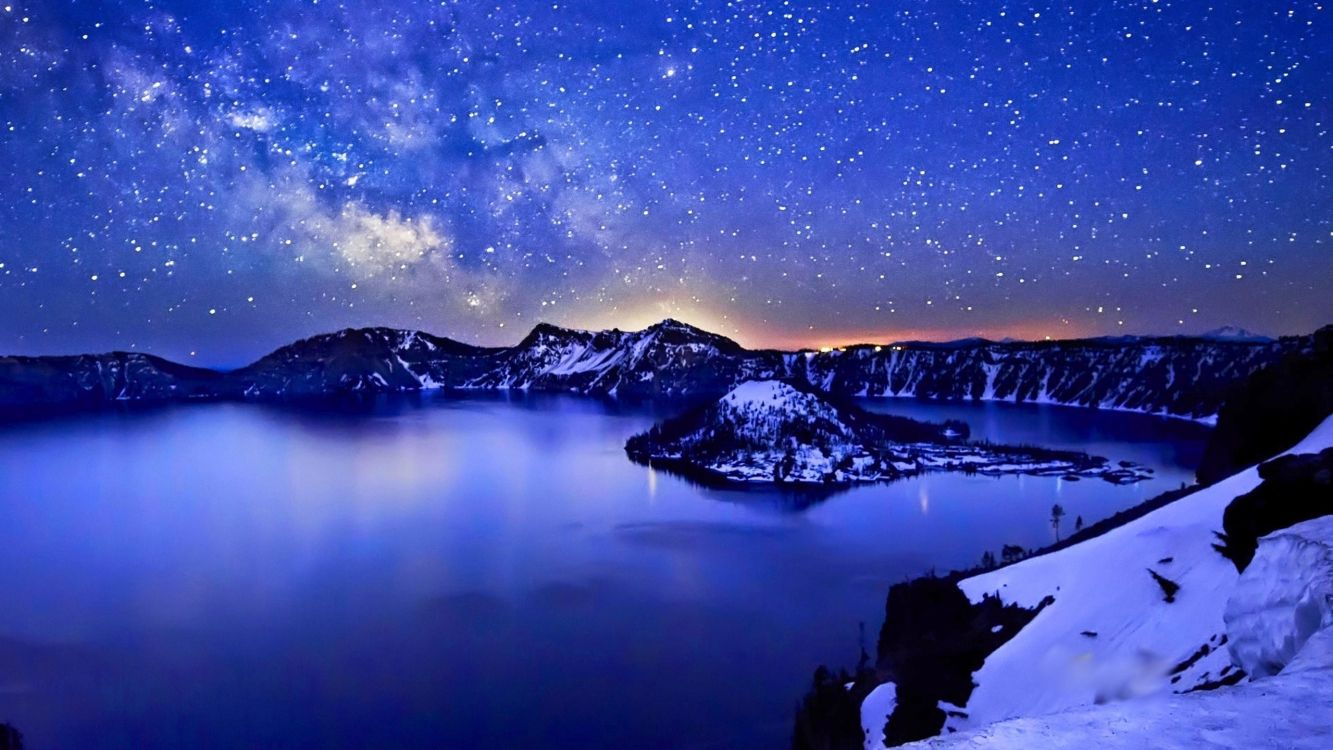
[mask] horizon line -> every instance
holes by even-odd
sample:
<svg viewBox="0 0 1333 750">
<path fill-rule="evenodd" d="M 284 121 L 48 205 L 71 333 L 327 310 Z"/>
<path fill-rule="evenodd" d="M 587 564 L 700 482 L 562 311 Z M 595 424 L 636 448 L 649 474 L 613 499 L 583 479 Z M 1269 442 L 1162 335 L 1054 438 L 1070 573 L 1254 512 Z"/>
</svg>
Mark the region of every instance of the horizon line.
<svg viewBox="0 0 1333 750">
<path fill-rule="evenodd" d="M 283 348 L 297 343 L 350 331 L 385 330 L 424 334 L 481 349 L 511 349 L 518 346 L 537 329 L 545 327 L 574 332 L 595 334 L 616 331 L 627 333 L 639 333 L 670 323 L 677 323 L 702 332 L 729 340 L 748 351 L 778 351 L 790 353 L 828 353 L 868 347 L 887 347 L 911 345 L 943 346 L 970 342 L 992 344 L 1030 344 L 1123 339 L 1193 338 L 1243 342 L 1274 341 L 1287 336 L 1309 335 L 1333 323 L 1322 325 L 1309 332 L 1274 336 L 1252 332 L 1237 326 L 1223 326 L 1200 333 L 1135 333 L 1083 335 L 1035 338 L 1009 336 L 994 338 L 978 334 L 936 339 L 915 337 L 877 340 L 868 339 L 818 345 L 776 346 L 750 346 L 729 335 L 719 333 L 673 316 L 667 316 L 656 322 L 639 328 L 583 328 L 542 321 L 535 323 L 513 343 L 493 345 L 475 344 L 447 335 L 438 334 L 426 329 L 388 325 L 369 325 L 347 326 L 297 337 L 264 352 L 243 364 L 229 366 L 217 365 L 195 365 L 135 347 L 53 354 L 1 353 L 0 358 L 31 358 L 97 356 L 113 354 L 137 354 L 154 357 L 182 365 L 225 372 L 246 367 Z M 1213 332 L 1234 327 L 1247 333 L 1236 337 L 1210 336 Z"/>
</svg>

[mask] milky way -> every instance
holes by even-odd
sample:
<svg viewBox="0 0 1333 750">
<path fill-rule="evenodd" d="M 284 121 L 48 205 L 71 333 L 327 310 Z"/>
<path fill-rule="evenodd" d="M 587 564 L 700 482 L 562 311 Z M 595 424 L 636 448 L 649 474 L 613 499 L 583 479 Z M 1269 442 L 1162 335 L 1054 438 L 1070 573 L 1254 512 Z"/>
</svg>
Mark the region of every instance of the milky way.
<svg viewBox="0 0 1333 750">
<path fill-rule="evenodd" d="M 1030 3 L 954 2 L 442 2 L 10 1 L 0 17 L 0 352 L 143 349 L 211 364 L 238 363 L 291 338 L 354 324 L 419 327 L 473 342 L 512 343 L 538 320 L 589 327 L 638 327 L 670 314 L 754 344 L 813 344 L 928 336 L 1062 336 L 1130 332 L 1189 333 L 1232 322 L 1270 333 L 1305 332 L 1333 319 L 1333 139 L 1329 132 L 1333 53 L 1329 11 L 1319 3 L 1145 2 Z"/>
</svg>

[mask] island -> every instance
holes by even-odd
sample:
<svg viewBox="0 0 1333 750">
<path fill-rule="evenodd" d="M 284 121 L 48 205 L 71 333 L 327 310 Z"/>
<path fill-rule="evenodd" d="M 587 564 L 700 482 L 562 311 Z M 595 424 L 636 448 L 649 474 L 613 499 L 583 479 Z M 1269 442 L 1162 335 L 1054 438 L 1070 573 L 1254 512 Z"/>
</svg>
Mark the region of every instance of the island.
<svg viewBox="0 0 1333 750">
<path fill-rule="evenodd" d="M 1008 446 L 969 440 L 969 427 L 963 422 L 930 423 L 904 417 L 871 412 L 848 400 L 841 400 L 780 380 L 752 380 L 741 383 L 718 400 L 658 424 L 628 440 L 625 447 L 629 459 L 712 484 L 734 485 L 761 484 L 820 485 L 889 481 L 932 471 L 953 471 L 992 476 L 1015 474 L 1062 477 L 1069 479 L 1098 478 L 1121 485 L 1151 478 L 1151 471 L 1128 461 L 1112 464 L 1105 458 L 1032 446 Z"/>
</svg>

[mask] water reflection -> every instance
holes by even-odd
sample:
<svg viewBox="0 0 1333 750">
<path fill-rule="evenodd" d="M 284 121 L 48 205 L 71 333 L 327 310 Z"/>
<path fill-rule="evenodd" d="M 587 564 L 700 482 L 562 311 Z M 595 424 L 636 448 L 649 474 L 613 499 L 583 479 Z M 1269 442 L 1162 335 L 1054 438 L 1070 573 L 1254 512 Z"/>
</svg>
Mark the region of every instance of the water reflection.
<svg viewBox="0 0 1333 750">
<path fill-rule="evenodd" d="M 7 604 L 0 628 L 0 719 L 15 722 L 36 747 L 219 747 L 323 744 L 408 747 L 512 747 L 527 744 L 598 748 L 765 747 L 785 744 L 792 704 L 817 662 L 855 662 L 858 621 L 877 626 L 887 584 L 928 569 L 962 567 L 1006 543 L 1034 546 L 1050 539 L 1049 509 L 1055 500 L 1090 523 L 1187 479 L 1200 437 L 1161 420 L 1036 407 L 1005 409 L 895 402 L 874 404 L 928 418 L 962 417 L 980 438 L 1050 443 L 1149 464 L 1160 478 L 1128 487 L 1042 478 L 935 475 L 813 499 L 808 493 L 705 488 L 628 462 L 623 440 L 688 404 L 637 405 L 542 394 L 426 395 L 297 406 L 215 404 L 11 424 L 0 428 L 0 588 Z"/>
</svg>

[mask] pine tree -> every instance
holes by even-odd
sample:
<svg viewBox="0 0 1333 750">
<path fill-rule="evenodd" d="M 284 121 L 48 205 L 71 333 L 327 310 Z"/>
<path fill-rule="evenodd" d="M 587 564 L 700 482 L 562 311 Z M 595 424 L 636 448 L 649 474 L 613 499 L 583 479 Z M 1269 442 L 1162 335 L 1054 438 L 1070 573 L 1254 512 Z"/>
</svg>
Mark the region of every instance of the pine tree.
<svg viewBox="0 0 1333 750">
<path fill-rule="evenodd" d="M 1065 515 L 1065 510 L 1058 503 L 1053 506 L 1051 513 L 1051 523 L 1056 535 L 1056 541 L 1060 542 L 1060 524 L 1062 519 Z"/>
</svg>

